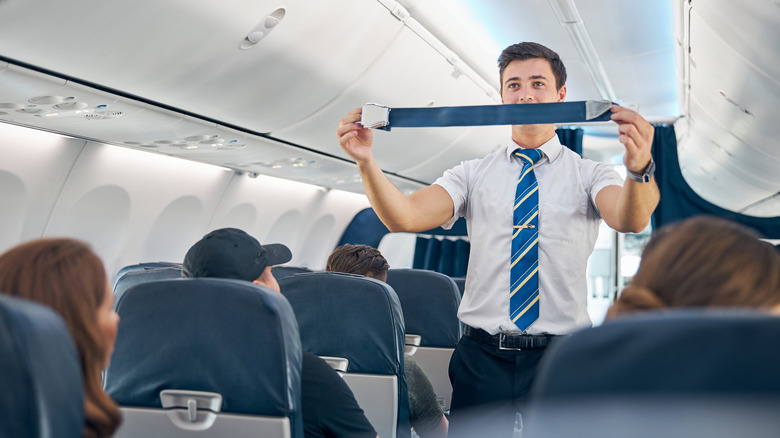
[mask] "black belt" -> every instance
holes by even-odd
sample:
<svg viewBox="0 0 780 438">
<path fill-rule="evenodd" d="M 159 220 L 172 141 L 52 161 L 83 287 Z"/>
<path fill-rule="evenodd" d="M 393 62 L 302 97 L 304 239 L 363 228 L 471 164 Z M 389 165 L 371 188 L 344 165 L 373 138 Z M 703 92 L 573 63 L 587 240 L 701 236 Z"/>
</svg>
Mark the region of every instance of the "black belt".
<svg viewBox="0 0 780 438">
<path fill-rule="evenodd" d="M 464 336 L 468 337 L 482 344 L 498 347 L 503 350 L 537 350 L 546 348 L 558 335 L 544 334 L 527 334 L 507 332 L 502 332 L 492 335 L 484 330 L 465 325 Z"/>
</svg>

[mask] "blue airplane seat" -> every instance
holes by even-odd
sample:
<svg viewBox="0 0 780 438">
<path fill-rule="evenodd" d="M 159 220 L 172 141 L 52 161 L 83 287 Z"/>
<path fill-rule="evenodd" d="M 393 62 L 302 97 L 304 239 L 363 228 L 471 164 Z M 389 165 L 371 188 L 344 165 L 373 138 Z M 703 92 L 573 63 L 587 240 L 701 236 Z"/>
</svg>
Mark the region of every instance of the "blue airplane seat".
<svg viewBox="0 0 780 438">
<path fill-rule="evenodd" d="M 719 437 L 732 436 L 770 436 L 777 433 L 780 418 L 776 413 L 780 405 L 780 337 L 780 318 L 755 311 L 716 311 L 677 310 L 632 315 L 575 333 L 551 345 L 541 363 L 531 394 L 530 409 L 523 434 L 530 437 L 697 436 Z"/>
<path fill-rule="evenodd" d="M 419 335 L 419 346 L 410 347 L 410 351 L 432 384 L 438 400 L 445 411 L 449 410 L 451 401 L 452 387 L 449 378 L 449 362 L 462 333 L 462 325 L 456 316 L 461 297 L 457 284 L 451 277 L 438 272 L 419 269 L 389 269 L 387 275 L 387 283 L 391 285 L 397 294 L 403 310 L 407 336 Z"/>
<path fill-rule="evenodd" d="M 389 269 L 387 273 L 387 283 L 391 285 L 397 294 L 403 310 L 407 334 L 416 334 L 421 336 L 420 347 L 455 348 L 461 336 L 461 324 L 457 317 L 457 310 L 461 299 L 458 287 L 454 280 L 449 276 L 433 271 L 417 269 Z"/>
<path fill-rule="evenodd" d="M 533 392 L 535 398 L 570 397 L 580 395 L 624 393 L 662 393 L 705 392 L 709 393 L 752 392 L 780 395 L 780 349 L 766 347 L 780 344 L 780 318 L 756 312 L 742 311 L 702 311 L 684 310 L 659 313 L 638 314 L 608 322 L 598 327 L 581 331 L 565 338 L 549 349 L 543 360 Z"/>
<path fill-rule="evenodd" d="M 289 266 L 281 265 L 283 266 L 275 266 L 272 268 L 272 272 L 277 281 L 283 278 L 294 275 L 303 273 L 307 273 L 314 272 L 310 269 L 305 267 Z"/>
<path fill-rule="evenodd" d="M 453 279 L 458 287 L 461 296 L 462 298 L 465 289 L 465 285 L 466 279 L 465 277 L 454 277 Z"/>
<path fill-rule="evenodd" d="M 140 271 L 153 269 L 164 268 L 181 268 L 182 264 L 175 262 L 161 262 L 147 262 L 131 265 L 126 266 L 120 269 L 116 275 L 114 281 L 113 290 L 116 290 L 117 282 L 126 274 L 130 272 Z"/>
<path fill-rule="evenodd" d="M 301 413 L 301 347 L 295 317 L 289 304 L 278 292 L 245 281 L 213 278 L 181 278 L 139 284 L 129 289 L 117 303 L 117 312 L 121 318 L 115 350 L 105 377 L 106 390 L 122 408 L 125 420 L 116 437 L 131 436 L 265 436 L 303 438 L 303 427 Z"/>
<path fill-rule="evenodd" d="M 127 272 L 117 279 L 113 288 L 115 304 L 115 308 L 123 294 L 130 288 L 139 284 L 154 281 L 181 278 L 181 266 L 170 266 L 130 271 Z"/>
<path fill-rule="evenodd" d="M 78 353 L 62 318 L 48 307 L 29 301 L 0 293 L 0 389 L 0 438 L 35 437 L 50 437 L 81 438 L 85 420 L 83 382 Z"/>
<path fill-rule="evenodd" d="M 407 390 L 403 369 L 404 341 L 404 322 L 401 307 L 395 292 L 388 284 L 362 276 L 331 272 L 316 272 L 288 277 L 278 280 L 282 293 L 289 301 L 297 318 L 303 349 L 321 356 L 343 358 L 348 360 L 347 372 L 342 375 L 367 417 L 381 437 L 410 437 L 410 431 Z"/>
</svg>

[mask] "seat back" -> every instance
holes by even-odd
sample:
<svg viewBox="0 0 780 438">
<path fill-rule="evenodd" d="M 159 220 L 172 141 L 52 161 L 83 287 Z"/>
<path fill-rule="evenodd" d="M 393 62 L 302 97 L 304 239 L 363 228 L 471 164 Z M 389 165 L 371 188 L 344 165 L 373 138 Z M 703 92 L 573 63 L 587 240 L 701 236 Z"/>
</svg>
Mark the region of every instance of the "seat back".
<svg viewBox="0 0 780 438">
<path fill-rule="evenodd" d="M 115 291 L 117 282 L 126 274 L 130 272 L 140 271 L 145 270 L 163 268 L 177 268 L 181 269 L 182 264 L 175 262 L 161 262 L 146 262 L 133 265 L 129 265 L 124 267 L 120 269 L 114 278 L 114 284 L 113 288 Z"/>
<path fill-rule="evenodd" d="M 301 350 L 295 318 L 287 301 L 278 293 L 245 281 L 209 278 L 181 278 L 139 284 L 127 290 L 116 305 L 120 318 L 119 332 L 110 366 L 105 375 L 105 388 L 121 407 L 126 418 L 116 436 L 217 437 L 250 436 L 303 437 L 300 400 Z"/>
<path fill-rule="evenodd" d="M 49 308 L 36 303 L 0 293 L 0 437 L 53 437 L 76 438 L 81 437 L 85 421 L 84 406 L 84 388 L 78 353 L 62 318 Z"/>
<path fill-rule="evenodd" d="M 132 287 L 142 283 L 161 280 L 182 278 L 181 267 L 171 266 L 167 267 L 163 267 L 144 269 L 127 272 L 117 279 L 114 286 L 114 301 L 115 307 L 125 292 Z"/>
<path fill-rule="evenodd" d="M 465 277 L 455 277 L 453 279 L 458 287 L 461 296 L 462 298 L 465 289 L 465 285 L 466 279 Z"/>
<path fill-rule="evenodd" d="M 372 425 L 382 437 L 410 437 L 410 431 L 407 390 L 403 371 L 404 327 L 403 316 L 398 298 L 392 288 L 385 283 L 367 277 L 331 272 L 318 272 L 282 278 L 279 282 L 283 295 L 289 300 L 297 318 L 303 349 L 321 356 L 339 357 L 348 359 L 348 370 L 343 376 Z"/>
<path fill-rule="evenodd" d="M 314 271 L 304 267 L 288 266 L 275 266 L 272 268 L 272 272 L 277 281 L 280 279 L 290 276 L 303 273 L 309 273 Z"/>
<path fill-rule="evenodd" d="M 751 410 L 750 422 L 718 422 L 715 428 L 709 426 L 722 414 L 733 421 L 736 413 L 746 414 L 745 406 L 780 406 L 780 348 L 780 317 L 750 312 L 722 312 L 686 310 L 633 316 L 575 333 L 551 346 L 541 363 L 531 396 L 533 409 L 528 421 L 530 436 L 565 436 L 562 424 L 577 423 L 577 436 L 616 436 L 642 429 L 643 436 L 723 436 L 721 427 L 742 431 L 754 425 L 763 411 Z M 586 418 L 595 410 L 577 410 L 574 406 L 588 406 L 620 416 L 624 422 L 612 424 L 608 421 L 592 421 Z"/>
<path fill-rule="evenodd" d="M 413 353 L 420 366 L 430 380 L 439 401 L 445 411 L 449 409 L 452 390 L 448 372 L 450 359 L 462 333 L 461 324 L 457 317 L 457 311 L 461 297 L 458 287 L 453 279 L 438 272 L 416 269 L 389 269 L 386 282 L 391 285 L 398 295 L 403 311 L 407 335 L 420 335 L 420 343 Z"/>
</svg>

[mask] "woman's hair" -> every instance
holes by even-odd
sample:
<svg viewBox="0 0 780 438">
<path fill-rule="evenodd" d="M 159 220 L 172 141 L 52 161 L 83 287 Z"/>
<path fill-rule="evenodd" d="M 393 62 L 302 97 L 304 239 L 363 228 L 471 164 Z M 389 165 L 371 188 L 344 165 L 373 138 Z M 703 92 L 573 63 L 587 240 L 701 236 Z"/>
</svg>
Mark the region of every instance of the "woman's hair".
<svg viewBox="0 0 780 438">
<path fill-rule="evenodd" d="M 101 260 L 85 243 L 71 239 L 39 239 L 19 245 L 0 255 L 0 291 L 48 305 L 64 319 L 79 353 L 85 389 L 85 408 L 86 420 L 84 436 L 106 437 L 112 435 L 122 420 L 118 406 L 102 389 L 101 373 L 108 348 L 98 322 L 98 310 L 106 295 L 107 277 Z"/>
<path fill-rule="evenodd" d="M 338 272 L 365 275 L 369 273 L 375 276 L 385 274 L 389 268 L 389 265 L 378 249 L 365 245 L 359 245 L 345 244 L 335 249 L 328 259 L 326 266 L 326 271 Z"/>
<path fill-rule="evenodd" d="M 755 232 L 739 224 L 709 216 L 699 216 L 658 229 L 644 249 L 638 271 L 608 313 L 608 318 L 635 311 L 684 307 L 741 307 L 770 308 L 780 304 L 780 255 L 771 244 L 760 240 Z"/>
</svg>

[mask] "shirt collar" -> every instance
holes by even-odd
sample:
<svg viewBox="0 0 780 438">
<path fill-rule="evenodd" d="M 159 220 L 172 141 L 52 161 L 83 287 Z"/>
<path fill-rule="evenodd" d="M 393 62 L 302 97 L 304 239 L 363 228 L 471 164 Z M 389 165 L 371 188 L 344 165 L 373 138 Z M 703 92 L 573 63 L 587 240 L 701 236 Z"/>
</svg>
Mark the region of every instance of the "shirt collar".
<svg viewBox="0 0 780 438">
<path fill-rule="evenodd" d="M 557 134 L 538 148 L 545 154 L 550 163 L 551 162 L 555 161 L 561 154 L 563 146 L 560 142 Z M 510 138 L 510 139 L 505 151 L 507 158 L 511 161 L 514 151 L 520 147 Z"/>
</svg>

